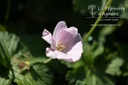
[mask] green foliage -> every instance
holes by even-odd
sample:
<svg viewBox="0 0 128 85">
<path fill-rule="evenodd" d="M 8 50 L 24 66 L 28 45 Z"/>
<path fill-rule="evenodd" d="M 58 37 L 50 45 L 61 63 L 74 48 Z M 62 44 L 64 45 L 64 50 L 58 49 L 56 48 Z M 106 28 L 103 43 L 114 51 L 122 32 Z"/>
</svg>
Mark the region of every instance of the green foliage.
<svg viewBox="0 0 128 85">
<path fill-rule="evenodd" d="M 10 85 L 12 81 L 18 84 L 19 85 L 51 85 L 52 81 L 52 75 L 47 66 L 42 64 L 44 59 L 37 55 L 39 52 L 38 52 L 36 50 L 37 48 L 41 48 L 40 44 L 39 46 L 38 44 L 36 49 L 35 49 L 37 53 L 36 55 L 31 54 L 31 50 L 34 53 L 33 50 L 34 52 L 34 48 L 29 51 L 29 48 L 31 48 L 31 46 L 36 45 L 36 42 L 31 45 L 29 43 L 33 41 L 32 40 L 30 37 L 26 38 L 28 37 L 24 38 L 24 40 L 22 41 L 26 42 L 26 43 L 22 43 L 19 41 L 19 37 L 18 37 L 13 34 L 8 34 L 8 32 L 1 32 L 0 35 L 0 43 L 1 49 L 0 47 L 1 57 L 0 58 L 1 62 L 0 61 L 1 68 L 0 66 L 1 70 L 0 71 L 5 73 L 2 74 L 1 72 L 1 76 L 0 79 L 1 83 L 0 85 Z M 27 44 L 25 44 L 28 42 L 29 45 L 30 46 L 26 47 Z M 37 38 L 33 39 L 39 41 L 39 39 Z M 35 55 L 38 57 L 39 58 L 34 58 Z M 26 54 L 28 51 L 29 53 L 30 54 Z M 31 60 L 31 64 L 30 62 Z"/>
<path fill-rule="evenodd" d="M 124 65 L 123 64 L 123 59 L 119 58 L 115 58 L 115 60 L 114 58 L 110 64 L 109 63 L 107 70 L 106 68 L 106 73 L 113 75 L 118 74 L 120 71 L 120 66 Z"/>
<path fill-rule="evenodd" d="M 19 39 L 19 38 L 14 35 L 15 34 L 10 34 L 9 36 L 8 32 L 0 32 L 0 48 L 1 52 L 0 50 L 1 53 L 0 54 L 2 62 L 0 63 L 2 64 L 9 68 L 10 68 L 10 60 L 14 53 L 15 53 Z"/>
<path fill-rule="evenodd" d="M 16 52 L 19 41 L 19 39 L 16 35 L 12 34 L 10 34 L 7 32 L 0 32 L 0 37 L 1 41 L 0 39 L 1 43 L 5 44 L 3 45 L 1 46 L 4 46 L 5 45 L 4 50 L 6 48 L 9 53 L 9 54 L 11 58 L 14 54 Z"/>
<path fill-rule="evenodd" d="M 10 85 L 11 83 L 11 79 L 7 79 L 3 78 L 0 77 L 0 85 Z"/>
<path fill-rule="evenodd" d="M 52 76 L 47 66 L 40 63 L 41 64 L 30 64 L 29 61 L 24 61 L 20 59 L 19 60 L 17 56 L 15 56 L 14 58 L 13 56 L 12 62 L 14 75 L 15 77 L 14 82 L 18 84 L 19 85 L 25 85 L 23 84 L 28 85 L 51 85 L 52 81 Z M 11 77 L 13 76 L 12 74 Z"/>
<path fill-rule="evenodd" d="M 83 80 L 85 77 L 85 71 L 84 67 L 79 67 L 79 68 L 72 70 L 74 71 L 69 71 L 66 76 L 66 80 L 69 80 L 69 85 L 75 85 L 76 81 L 79 80 L 83 81 Z"/>
<path fill-rule="evenodd" d="M 109 80 L 111 79 L 99 70 L 95 68 L 95 70 L 94 71 L 90 70 L 87 70 L 87 73 L 86 76 L 87 74 L 86 78 L 87 76 L 86 81 L 87 85 L 115 85 L 113 81 L 111 80 Z"/>
<path fill-rule="evenodd" d="M 86 85 L 81 81 L 77 80 L 76 84 L 74 85 Z"/>
<path fill-rule="evenodd" d="M 120 56 L 123 58 L 123 64 L 121 69 L 120 70 L 120 74 L 121 72 L 122 76 L 126 76 L 124 77 L 128 76 L 128 66 L 127 68 L 128 62 L 127 63 L 128 57 L 128 52 L 127 51 L 128 45 L 126 44 L 117 43 L 116 46 L 121 54 Z M 118 61 L 118 63 L 119 63 L 119 62 Z"/>
</svg>

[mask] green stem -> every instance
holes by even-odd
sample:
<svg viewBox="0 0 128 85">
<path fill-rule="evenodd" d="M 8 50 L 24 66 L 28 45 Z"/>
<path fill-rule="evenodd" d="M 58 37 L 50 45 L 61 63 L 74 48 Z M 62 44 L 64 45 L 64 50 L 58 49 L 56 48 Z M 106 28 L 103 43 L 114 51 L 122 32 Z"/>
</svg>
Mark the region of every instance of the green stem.
<svg viewBox="0 0 128 85">
<path fill-rule="evenodd" d="M 45 62 L 44 60 L 44 64 L 50 63 L 49 62 L 53 59 L 51 58 L 47 59 Z"/>
<path fill-rule="evenodd" d="M 102 17 L 110 5 L 111 5 L 112 1 L 113 0 L 109 0 L 104 8 L 101 12 L 100 15 L 90 30 L 87 34 L 87 35 L 84 36 L 83 41 L 86 42 L 88 38 L 92 33 L 93 32 L 100 21 Z"/>
<path fill-rule="evenodd" d="M 5 20 L 4 24 L 6 27 L 8 20 L 10 11 L 11 1 L 12 0 L 8 0 L 7 3 L 7 8 L 5 16 Z"/>
</svg>

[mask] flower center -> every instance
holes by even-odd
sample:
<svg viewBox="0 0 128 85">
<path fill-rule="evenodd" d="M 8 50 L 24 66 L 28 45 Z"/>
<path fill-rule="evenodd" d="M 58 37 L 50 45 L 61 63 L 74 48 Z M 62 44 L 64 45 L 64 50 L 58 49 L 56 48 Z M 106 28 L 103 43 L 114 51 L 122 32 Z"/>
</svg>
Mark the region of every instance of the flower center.
<svg viewBox="0 0 128 85">
<path fill-rule="evenodd" d="M 66 47 L 64 45 L 60 44 L 55 48 L 59 51 L 61 51 Z"/>
</svg>

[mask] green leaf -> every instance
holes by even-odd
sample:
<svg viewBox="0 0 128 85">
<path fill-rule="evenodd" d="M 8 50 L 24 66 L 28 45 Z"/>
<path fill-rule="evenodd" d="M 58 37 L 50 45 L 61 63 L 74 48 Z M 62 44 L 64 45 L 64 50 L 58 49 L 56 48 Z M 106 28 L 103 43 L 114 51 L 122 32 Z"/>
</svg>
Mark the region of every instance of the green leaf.
<svg viewBox="0 0 128 85">
<path fill-rule="evenodd" d="M 0 59 L 2 61 L 0 63 L 2 64 L 9 69 L 10 67 L 10 59 L 11 59 L 7 49 L 1 38 L 0 39 L 0 57 L 1 55 Z"/>
<path fill-rule="evenodd" d="M 7 79 L 0 77 L 0 85 L 11 85 L 11 81 L 13 81 L 11 79 Z"/>
<path fill-rule="evenodd" d="M 10 34 L 7 32 L 0 32 L 0 41 L 3 42 L 4 46 L 5 45 L 4 49 L 6 47 L 8 52 L 9 52 L 10 57 L 12 57 L 14 53 L 15 53 L 19 42 L 19 38 L 15 35 L 14 34 Z"/>
<path fill-rule="evenodd" d="M 14 53 L 15 51 L 16 53 L 16 49 L 18 44 L 19 38 L 17 37 L 13 34 L 8 34 L 8 32 L 0 32 L 0 58 L 1 62 L 0 63 L 7 67 L 9 70 L 10 66 L 10 60 L 12 56 Z"/>
<path fill-rule="evenodd" d="M 81 81 L 77 80 L 76 84 L 74 85 L 86 85 Z"/>
<path fill-rule="evenodd" d="M 50 71 L 47 66 L 41 63 L 36 63 L 30 64 L 30 62 L 26 59 L 24 59 L 19 55 L 20 56 L 16 55 L 12 58 L 11 63 L 13 65 L 14 75 L 15 77 L 14 82 L 18 84 L 19 85 L 51 85 L 52 83 L 52 73 L 51 75 Z M 12 74 L 10 74 L 10 78 L 12 78 Z"/>
<path fill-rule="evenodd" d="M 112 79 L 110 78 L 112 77 L 107 77 L 109 76 L 105 75 L 103 71 L 99 70 L 97 69 L 99 68 L 96 68 L 92 67 L 94 68 L 89 68 L 86 66 L 85 65 L 86 69 L 84 69 L 84 67 L 79 68 L 75 69 L 72 70 L 74 71 L 69 71 L 67 75 L 66 74 L 66 79 L 69 80 L 69 85 L 75 85 L 76 81 L 78 80 L 84 83 L 81 84 L 92 85 L 115 85 Z"/>
<path fill-rule="evenodd" d="M 108 67 L 105 72 L 109 74 L 114 75 L 118 74 L 120 72 L 120 68 L 123 64 L 124 61 L 122 61 L 124 60 L 118 57 L 114 59 L 113 59 L 109 65 L 108 66 Z"/>
<path fill-rule="evenodd" d="M 19 75 L 21 74 L 17 75 L 15 80 L 13 81 L 15 82 L 19 85 L 38 85 L 35 81 L 31 76 L 32 75 Z"/>
<path fill-rule="evenodd" d="M 31 67 L 29 71 L 28 69 L 28 72 L 25 74 L 19 74 L 19 73 L 14 76 L 16 77 L 14 81 L 15 82 L 19 85 L 51 85 L 52 81 L 52 77 L 50 73 L 49 75 L 49 71 L 48 68 L 44 65 L 35 65 Z"/>
<path fill-rule="evenodd" d="M 41 65 L 37 64 L 39 65 L 34 65 L 32 69 L 31 70 L 31 74 L 36 81 L 38 85 L 51 85 L 52 81 L 52 76 L 49 70 L 46 65 L 43 65 L 39 64 Z"/>
<path fill-rule="evenodd" d="M 96 69 L 93 71 L 88 69 L 86 73 L 87 77 L 86 75 L 86 84 L 89 85 L 115 85 L 113 81 L 109 79 L 111 78 L 108 77 L 100 71 L 101 70 Z"/>
<path fill-rule="evenodd" d="M 7 56 L 6 52 L 4 51 L 8 51 L 3 49 L 5 49 L 1 43 L 0 41 L 0 58 L 1 62 L 0 63 L 6 67 L 8 68 L 9 66 L 10 68 L 9 63 L 10 56 Z"/>
<path fill-rule="evenodd" d="M 120 69 L 121 71 L 122 76 L 128 76 L 128 61 L 127 63 L 128 59 L 128 51 L 127 50 L 128 46 L 127 42 L 126 44 L 124 43 L 117 43 L 115 44 L 118 49 L 120 53 L 120 55 L 123 59 L 123 64 Z"/>
<path fill-rule="evenodd" d="M 66 76 L 66 80 L 69 80 L 69 85 L 75 85 L 76 81 L 78 80 L 83 81 L 84 80 L 86 75 L 84 74 L 86 74 L 85 71 L 84 67 L 80 66 L 82 67 L 76 68 L 78 69 L 73 69 L 73 70 L 68 72 Z"/>
<path fill-rule="evenodd" d="M 10 79 L 8 75 L 9 73 L 10 68 L 11 70 L 10 60 L 10 58 L 11 60 L 10 55 L 7 48 L 5 42 L 4 44 L 5 41 L 4 41 L 6 38 L 4 40 L 3 36 L 4 38 L 4 33 L 6 32 L 0 32 L 0 62 L 1 60 L 0 65 L 0 85 L 11 85 L 12 78 L 11 80 L 11 77 Z M 6 35 L 6 37 L 7 37 L 7 36 Z M 8 41 L 6 41 L 6 42 L 7 42 Z M 5 69 L 5 67 L 6 67 L 6 68 Z"/>
</svg>

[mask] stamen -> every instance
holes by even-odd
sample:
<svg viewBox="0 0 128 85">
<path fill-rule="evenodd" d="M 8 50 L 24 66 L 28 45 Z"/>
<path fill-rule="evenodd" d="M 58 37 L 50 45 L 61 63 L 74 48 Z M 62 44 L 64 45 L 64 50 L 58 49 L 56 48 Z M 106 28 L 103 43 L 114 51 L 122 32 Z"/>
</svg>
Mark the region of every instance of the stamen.
<svg viewBox="0 0 128 85">
<path fill-rule="evenodd" d="M 64 45 L 60 44 L 55 48 L 59 51 L 61 51 L 66 47 Z"/>
</svg>

